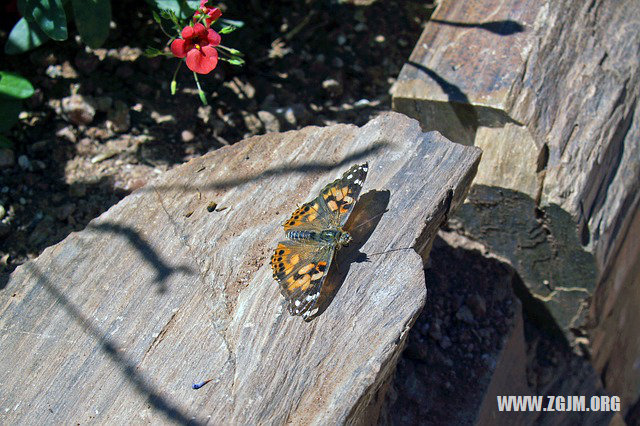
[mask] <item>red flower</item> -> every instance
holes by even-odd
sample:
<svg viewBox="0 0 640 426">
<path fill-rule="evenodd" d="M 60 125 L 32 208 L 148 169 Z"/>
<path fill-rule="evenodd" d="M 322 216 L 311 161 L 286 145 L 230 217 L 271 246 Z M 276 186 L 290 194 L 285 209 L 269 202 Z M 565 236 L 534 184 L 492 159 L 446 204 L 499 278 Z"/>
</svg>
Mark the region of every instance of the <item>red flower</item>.
<svg viewBox="0 0 640 426">
<path fill-rule="evenodd" d="M 216 7 L 212 8 L 206 6 L 207 0 L 201 0 L 199 9 L 196 10 L 194 14 L 194 23 L 198 20 L 199 15 L 203 14 L 208 16 L 205 19 L 206 26 L 208 27 L 214 22 L 221 17 L 222 13 L 220 9 Z"/>
<path fill-rule="evenodd" d="M 221 41 L 220 35 L 212 29 L 207 29 L 201 23 L 197 23 L 193 27 L 187 26 L 181 31 L 182 38 L 174 40 L 171 45 L 171 50 L 174 56 L 181 58 L 186 57 L 186 63 L 188 68 L 196 73 L 207 74 L 213 70 L 217 65 L 218 61 L 218 53 L 214 47 L 219 45 Z"/>
</svg>

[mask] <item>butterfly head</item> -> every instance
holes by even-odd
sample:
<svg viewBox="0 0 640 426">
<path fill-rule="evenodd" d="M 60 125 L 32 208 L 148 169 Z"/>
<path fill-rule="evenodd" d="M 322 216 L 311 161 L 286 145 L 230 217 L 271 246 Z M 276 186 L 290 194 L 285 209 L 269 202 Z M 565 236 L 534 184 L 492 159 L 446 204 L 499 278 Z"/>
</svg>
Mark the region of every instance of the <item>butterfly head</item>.
<svg viewBox="0 0 640 426">
<path fill-rule="evenodd" d="M 338 248 L 348 245 L 352 240 L 351 236 L 348 232 L 342 231 L 338 239 Z"/>
</svg>

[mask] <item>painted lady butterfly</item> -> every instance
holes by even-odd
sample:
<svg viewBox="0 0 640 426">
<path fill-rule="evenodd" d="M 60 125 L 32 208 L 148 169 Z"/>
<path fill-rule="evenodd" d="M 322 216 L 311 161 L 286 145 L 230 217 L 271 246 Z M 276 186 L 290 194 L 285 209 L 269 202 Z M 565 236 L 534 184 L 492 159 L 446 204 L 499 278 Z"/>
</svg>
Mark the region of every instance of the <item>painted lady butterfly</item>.
<svg viewBox="0 0 640 426">
<path fill-rule="evenodd" d="M 293 315 L 302 315 L 305 321 L 317 313 L 316 303 L 323 283 L 326 277 L 335 252 L 350 242 L 352 238 L 350 234 L 342 229 L 346 222 L 358 198 L 368 171 L 368 163 L 360 165 L 355 165 L 345 172 L 342 177 L 327 185 L 315 199 L 300 206 L 284 224 L 285 235 L 288 239 L 279 243 L 271 259 L 271 264 L 274 279 L 280 284 L 281 292 L 287 301 L 289 313 Z"/>
</svg>

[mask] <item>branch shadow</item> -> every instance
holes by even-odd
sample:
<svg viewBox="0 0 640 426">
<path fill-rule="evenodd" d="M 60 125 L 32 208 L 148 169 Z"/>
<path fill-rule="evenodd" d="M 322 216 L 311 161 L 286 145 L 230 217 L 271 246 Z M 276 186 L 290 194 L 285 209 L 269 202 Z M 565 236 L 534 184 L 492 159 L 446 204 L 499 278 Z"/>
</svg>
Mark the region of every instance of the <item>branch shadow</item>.
<svg viewBox="0 0 640 426">
<path fill-rule="evenodd" d="M 90 335 L 96 340 L 101 350 L 116 364 L 123 374 L 134 386 L 137 392 L 145 397 L 152 406 L 163 413 L 174 422 L 184 425 L 196 425 L 200 423 L 183 412 L 170 401 L 164 397 L 150 385 L 143 375 L 139 373 L 136 364 L 123 355 L 120 349 L 95 325 L 37 268 L 32 261 L 23 266 L 37 277 L 37 286 L 42 286 L 51 294 L 67 313 L 71 317 Z"/>
<path fill-rule="evenodd" d="M 439 120 L 432 120 L 433 129 L 423 129 L 426 130 L 437 130 L 450 140 L 467 145 L 472 145 L 475 138 L 476 132 L 480 124 L 478 114 L 475 108 L 471 103 L 467 95 L 456 85 L 446 80 L 437 73 L 429 68 L 415 61 L 408 61 L 407 64 L 426 74 L 439 85 L 443 92 L 447 95 L 449 108 L 457 118 L 457 120 L 462 128 L 455 131 L 446 129 L 442 127 Z M 427 125 L 430 123 L 421 123 Z"/>
<path fill-rule="evenodd" d="M 360 263 L 368 261 L 367 255 L 359 251 L 372 234 L 386 211 L 391 196 L 388 190 L 382 191 L 372 190 L 361 196 L 344 228 L 349 232 L 353 239 L 351 243 L 338 252 L 335 256 L 317 302 L 318 312 L 306 320 L 311 321 L 325 312 L 334 299 L 345 280 L 352 263 Z"/>
<path fill-rule="evenodd" d="M 436 19 L 432 19 L 429 21 L 436 23 L 451 26 L 465 28 L 477 28 L 502 36 L 509 36 L 517 33 L 524 32 L 525 28 L 523 25 L 516 21 L 510 20 L 505 20 L 493 21 L 482 23 L 470 23 L 450 21 Z"/>
<path fill-rule="evenodd" d="M 389 145 L 389 142 L 379 141 L 366 148 L 345 157 L 338 162 L 309 162 L 296 165 L 288 163 L 283 163 L 282 165 L 270 168 L 262 172 L 254 174 L 249 174 L 245 176 L 219 180 L 199 188 L 189 185 L 149 185 L 139 189 L 139 191 L 149 191 L 175 189 L 187 190 L 206 189 L 210 190 L 231 188 L 237 186 L 253 181 L 263 180 L 276 175 L 283 175 L 302 174 L 316 172 L 325 172 L 334 170 L 346 165 L 352 164 L 364 159 L 368 158 Z"/>
<path fill-rule="evenodd" d="M 194 275 L 195 271 L 189 267 L 184 265 L 172 266 L 165 262 L 144 238 L 136 231 L 133 228 L 114 223 L 105 222 L 98 224 L 90 224 L 86 229 L 91 229 L 101 232 L 123 235 L 135 249 L 142 255 L 143 259 L 155 269 L 156 273 L 153 281 L 159 284 L 158 292 L 163 293 L 167 291 L 165 280 L 175 273 L 186 273 L 190 275 Z"/>
<path fill-rule="evenodd" d="M 437 102 L 421 103 L 420 108 L 424 110 L 417 119 L 421 122 L 422 130 L 426 132 L 436 130 L 452 141 L 458 143 L 466 145 L 474 145 L 476 134 L 479 127 L 488 127 L 492 128 L 501 127 L 508 123 L 521 124 L 507 115 L 506 111 L 486 106 L 474 105 L 467 95 L 456 85 L 447 80 L 431 69 L 416 61 L 408 61 L 406 64 L 427 75 L 435 82 L 447 96 L 447 101 Z M 402 107 L 402 102 L 414 102 L 411 100 L 395 99 L 394 110 L 414 110 L 413 106 L 406 108 Z"/>
</svg>

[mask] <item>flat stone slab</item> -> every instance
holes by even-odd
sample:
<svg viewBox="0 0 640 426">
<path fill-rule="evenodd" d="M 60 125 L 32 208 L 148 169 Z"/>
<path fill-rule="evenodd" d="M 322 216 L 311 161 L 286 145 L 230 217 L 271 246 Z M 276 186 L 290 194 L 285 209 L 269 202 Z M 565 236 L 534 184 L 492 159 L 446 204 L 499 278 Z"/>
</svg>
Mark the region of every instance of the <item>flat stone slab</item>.
<svg viewBox="0 0 640 426">
<path fill-rule="evenodd" d="M 640 207 L 640 143 L 640 108 L 640 76 L 636 70 L 640 59 L 640 3 L 634 0 L 593 2 L 513 0 L 486 0 L 470 3 L 442 0 L 393 87 L 393 109 L 420 120 L 423 131 L 437 130 L 453 141 L 482 148 L 483 158 L 466 204 L 455 213 L 451 226 L 460 234 L 483 244 L 489 254 L 502 258 L 515 268 L 534 298 L 543 304 L 572 345 L 584 344 L 588 330 L 607 322 L 604 304 L 621 313 L 628 300 L 601 299 L 604 294 L 618 294 L 621 284 L 612 285 L 618 255 L 628 259 L 640 259 L 640 252 L 624 253 L 621 249 L 635 214 Z M 618 336 L 615 345 L 628 347 L 629 337 L 637 334 L 637 325 L 628 314 L 620 327 L 600 331 Z M 607 358 L 608 371 L 629 371 L 619 359 Z M 626 384 L 614 385 L 618 389 L 637 388 L 640 372 Z M 624 359 L 638 359 L 639 350 Z"/>
<path fill-rule="evenodd" d="M 126 198 L 88 225 L 19 268 L 3 282 L 0 292 L 0 418 L 5 424 L 166 422 L 228 424 L 332 424 L 373 419 L 410 327 L 425 303 L 426 290 L 422 263 L 440 223 L 463 201 L 480 159 L 480 150 L 451 143 L 437 133 L 422 133 L 417 122 L 397 113 L 385 113 L 361 128 L 341 125 L 260 136 L 223 148 L 169 171 Z M 268 263 L 277 242 L 285 237 L 281 225 L 299 205 L 316 196 L 321 188 L 353 165 L 369 162 L 368 177 L 347 228 L 355 238 L 350 246 L 340 251 L 323 289 L 325 309 L 310 323 L 289 315 Z M 190 386 L 207 378 L 212 381 L 197 391 Z"/>
</svg>

